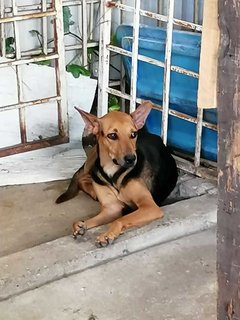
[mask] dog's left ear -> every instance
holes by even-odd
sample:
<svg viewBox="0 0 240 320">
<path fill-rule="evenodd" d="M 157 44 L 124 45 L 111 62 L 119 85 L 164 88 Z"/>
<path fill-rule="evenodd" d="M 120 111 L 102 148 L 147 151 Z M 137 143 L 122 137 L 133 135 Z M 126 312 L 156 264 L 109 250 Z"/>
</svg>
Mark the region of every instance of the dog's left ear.
<svg viewBox="0 0 240 320">
<path fill-rule="evenodd" d="M 148 116 L 151 110 L 153 105 L 151 102 L 152 101 L 145 101 L 145 102 L 138 106 L 138 107 L 132 114 L 131 112 L 131 116 L 133 119 L 134 123 L 138 130 L 142 128 L 143 127 Z"/>
<path fill-rule="evenodd" d="M 88 134 L 92 134 L 97 135 L 99 131 L 100 125 L 99 121 L 97 117 L 75 106 L 74 108 L 79 112 L 83 119 L 85 123 L 85 129 L 87 129 Z"/>
</svg>

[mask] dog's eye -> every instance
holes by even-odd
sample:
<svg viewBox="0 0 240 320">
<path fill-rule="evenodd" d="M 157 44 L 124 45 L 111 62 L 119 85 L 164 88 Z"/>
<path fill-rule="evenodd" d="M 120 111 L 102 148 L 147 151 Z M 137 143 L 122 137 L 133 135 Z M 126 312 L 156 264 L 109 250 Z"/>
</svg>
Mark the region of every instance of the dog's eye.
<svg viewBox="0 0 240 320">
<path fill-rule="evenodd" d="M 131 139 L 135 139 L 137 136 L 137 132 L 132 132 L 130 137 Z"/>
<path fill-rule="evenodd" d="M 109 133 L 108 135 L 107 133 L 107 137 L 112 140 L 117 140 L 118 137 L 116 133 Z"/>
</svg>

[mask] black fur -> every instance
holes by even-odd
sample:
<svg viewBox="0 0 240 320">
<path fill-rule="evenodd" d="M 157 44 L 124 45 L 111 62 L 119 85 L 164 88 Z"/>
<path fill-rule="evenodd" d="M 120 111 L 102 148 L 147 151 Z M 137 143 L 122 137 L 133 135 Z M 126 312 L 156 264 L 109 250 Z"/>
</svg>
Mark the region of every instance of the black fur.
<svg viewBox="0 0 240 320">
<path fill-rule="evenodd" d="M 124 178 L 122 182 L 122 186 L 126 185 L 129 180 L 143 177 L 144 169 L 146 165 L 150 168 L 151 182 L 151 186 L 150 191 L 156 204 L 160 206 L 161 204 L 168 196 L 174 188 L 176 184 L 178 176 L 178 173 L 175 161 L 167 147 L 163 143 L 162 139 L 158 136 L 150 133 L 144 128 L 138 131 L 137 146 L 137 163 L 132 169 Z M 125 168 L 121 168 L 115 173 L 113 177 L 108 177 L 101 167 L 100 162 L 98 158 L 93 168 L 92 173 L 93 180 L 98 184 L 105 185 L 108 183 L 114 186 L 121 174 L 127 170 Z M 103 176 L 103 179 L 99 178 Z"/>
</svg>

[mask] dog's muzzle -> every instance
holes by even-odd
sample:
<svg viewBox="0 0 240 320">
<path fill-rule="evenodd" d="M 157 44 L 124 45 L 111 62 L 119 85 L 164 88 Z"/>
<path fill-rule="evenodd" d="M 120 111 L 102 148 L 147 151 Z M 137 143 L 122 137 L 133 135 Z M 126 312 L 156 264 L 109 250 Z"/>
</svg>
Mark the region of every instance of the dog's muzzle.
<svg viewBox="0 0 240 320">
<path fill-rule="evenodd" d="M 114 164 L 119 165 L 125 168 L 129 168 L 135 165 L 136 161 L 136 159 L 137 159 L 135 154 L 129 154 L 123 157 L 123 158 L 119 160 L 113 159 Z"/>
</svg>

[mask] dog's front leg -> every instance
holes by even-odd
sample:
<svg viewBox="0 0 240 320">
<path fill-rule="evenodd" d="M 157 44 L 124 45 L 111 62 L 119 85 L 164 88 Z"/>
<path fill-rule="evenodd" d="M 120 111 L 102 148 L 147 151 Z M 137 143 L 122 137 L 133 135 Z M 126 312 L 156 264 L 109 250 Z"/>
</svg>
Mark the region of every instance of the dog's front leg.
<svg viewBox="0 0 240 320">
<path fill-rule="evenodd" d="M 100 213 L 92 218 L 88 219 L 85 221 L 78 221 L 73 224 L 73 236 L 76 237 L 84 234 L 86 230 L 102 225 L 110 223 L 118 218 L 122 215 L 123 203 L 118 200 L 115 193 L 113 189 L 106 186 L 101 186 L 93 183 L 94 189 L 96 193 L 98 199 L 101 205 L 101 209 Z"/>
<path fill-rule="evenodd" d="M 107 232 L 103 233 L 97 238 L 96 242 L 97 246 L 105 246 L 109 243 L 111 243 L 122 233 L 127 229 L 134 227 L 138 227 L 149 223 L 154 220 L 158 219 L 163 218 L 164 214 L 160 207 L 156 205 L 150 193 L 146 187 L 141 183 L 139 185 L 138 181 L 130 182 L 122 193 L 127 202 L 132 201 L 138 208 L 137 210 L 112 222 Z"/>
</svg>

